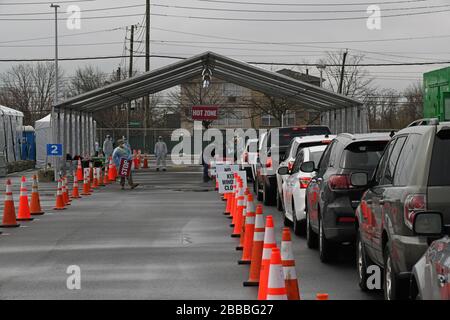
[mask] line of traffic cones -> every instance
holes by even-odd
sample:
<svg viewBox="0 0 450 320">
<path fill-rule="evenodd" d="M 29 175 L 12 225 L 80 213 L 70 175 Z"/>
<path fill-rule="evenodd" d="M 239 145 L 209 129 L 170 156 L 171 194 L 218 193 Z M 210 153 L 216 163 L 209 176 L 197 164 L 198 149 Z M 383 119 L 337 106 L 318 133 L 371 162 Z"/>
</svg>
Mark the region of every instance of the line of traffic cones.
<svg viewBox="0 0 450 320">
<path fill-rule="evenodd" d="M 92 194 L 91 182 L 96 187 L 107 185 L 115 181 L 117 176 L 117 169 L 114 164 L 111 157 L 105 167 L 105 172 L 103 176 L 102 168 L 94 168 L 91 162 L 88 168 L 82 168 L 82 164 L 79 158 L 77 167 L 73 174 L 73 186 L 71 195 L 68 184 L 68 178 L 64 176 L 58 179 L 56 196 L 54 210 L 65 210 L 69 206 L 73 199 L 80 199 L 82 194 L 86 196 Z M 19 221 L 32 221 L 34 216 L 46 214 L 42 208 L 39 193 L 39 183 L 37 175 L 33 175 L 31 187 L 31 199 L 28 198 L 27 179 L 23 176 L 21 180 L 18 211 L 16 217 L 16 211 L 13 196 L 12 183 L 10 178 L 6 179 L 4 204 L 2 221 L 0 225 L 0 228 L 11 228 L 20 226 Z M 79 181 L 83 181 L 83 190 L 81 194 L 79 188 Z"/>
<path fill-rule="evenodd" d="M 242 255 L 238 261 L 238 265 L 249 265 L 249 279 L 243 282 L 244 287 L 254 286 L 258 287 L 258 300 L 300 300 L 301 298 L 292 245 L 292 241 L 290 229 L 286 227 L 282 228 L 281 247 L 277 247 L 274 228 L 274 218 L 269 215 L 264 218 L 262 205 L 258 204 L 255 209 L 254 197 L 244 185 L 242 180 L 236 172 L 234 176 L 233 191 L 223 195 L 226 204 L 223 214 L 233 220 L 231 224 L 233 228 L 232 237 L 239 238 L 239 244 L 235 250 L 242 250 Z M 328 293 L 318 293 L 315 300 L 328 300 Z"/>
</svg>

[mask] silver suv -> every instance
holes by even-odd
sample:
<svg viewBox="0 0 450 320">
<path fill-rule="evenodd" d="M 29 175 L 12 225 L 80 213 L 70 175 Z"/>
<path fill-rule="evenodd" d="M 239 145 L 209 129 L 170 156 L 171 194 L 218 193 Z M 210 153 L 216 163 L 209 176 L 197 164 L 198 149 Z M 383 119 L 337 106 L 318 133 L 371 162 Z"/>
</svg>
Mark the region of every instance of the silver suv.
<svg viewBox="0 0 450 320">
<path fill-rule="evenodd" d="M 413 266 L 422 256 L 433 239 L 414 232 L 413 227 L 417 213 L 425 211 L 437 211 L 441 213 L 447 232 L 450 225 L 450 122 L 439 123 L 438 119 L 429 119 L 425 121 L 418 121 L 397 133 L 388 144 L 372 178 L 368 182 L 367 173 L 355 173 L 350 177 L 353 185 L 367 185 L 368 189 L 364 194 L 356 212 L 357 222 L 357 263 L 360 287 L 366 290 L 367 268 L 374 263 L 384 269 L 384 290 L 386 299 L 406 298 L 408 294 L 408 284 Z"/>
</svg>

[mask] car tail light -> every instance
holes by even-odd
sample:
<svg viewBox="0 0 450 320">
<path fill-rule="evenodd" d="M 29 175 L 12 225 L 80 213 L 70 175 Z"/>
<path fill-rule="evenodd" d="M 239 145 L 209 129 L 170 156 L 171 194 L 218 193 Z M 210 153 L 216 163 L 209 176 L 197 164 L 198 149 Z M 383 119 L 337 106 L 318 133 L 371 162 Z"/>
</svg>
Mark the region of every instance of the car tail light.
<svg viewBox="0 0 450 320">
<path fill-rule="evenodd" d="M 293 167 L 294 162 L 293 161 L 289 161 L 288 163 L 288 167 L 287 165 L 289 171 L 291 171 Z"/>
<path fill-rule="evenodd" d="M 306 189 L 311 180 L 311 177 L 301 177 L 299 178 L 300 188 L 302 189 Z"/>
<path fill-rule="evenodd" d="M 331 142 L 331 140 L 322 140 L 321 143 L 324 144 L 330 144 Z"/>
<path fill-rule="evenodd" d="M 350 177 L 347 175 L 334 175 L 330 176 L 328 183 L 331 190 L 345 190 L 350 188 Z"/>
<path fill-rule="evenodd" d="M 413 194 L 407 196 L 404 205 L 404 220 L 406 225 L 412 230 L 413 226 L 415 215 L 418 212 L 426 210 L 426 198 L 425 194 Z"/>
<path fill-rule="evenodd" d="M 267 157 L 266 164 L 266 168 L 271 168 L 272 166 L 272 159 L 270 156 L 268 159 Z"/>
</svg>

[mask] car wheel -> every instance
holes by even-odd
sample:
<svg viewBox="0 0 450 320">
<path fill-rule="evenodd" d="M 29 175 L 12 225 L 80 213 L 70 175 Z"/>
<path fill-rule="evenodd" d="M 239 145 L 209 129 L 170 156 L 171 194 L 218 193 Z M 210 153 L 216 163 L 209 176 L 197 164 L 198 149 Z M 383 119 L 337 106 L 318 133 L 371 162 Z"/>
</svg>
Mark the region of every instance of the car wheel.
<svg viewBox="0 0 450 320">
<path fill-rule="evenodd" d="M 306 212 L 306 238 L 307 246 L 308 248 L 313 249 L 317 248 L 318 241 L 317 236 L 317 235 L 312 229 L 309 214 L 310 213 Z"/>
<path fill-rule="evenodd" d="M 283 211 L 283 203 L 282 199 L 283 199 L 281 195 L 280 195 L 278 191 L 276 193 L 276 206 L 279 211 Z"/>
<path fill-rule="evenodd" d="M 356 244 L 356 263 L 358 275 L 358 284 L 362 291 L 368 291 L 367 283 L 368 277 L 367 272 L 367 268 L 369 259 L 366 255 L 364 245 L 361 240 L 361 235 L 359 229 L 357 233 Z"/>
<path fill-rule="evenodd" d="M 406 291 L 398 277 L 394 269 L 393 264 L 391 250 L 391 245 L 388 243 L 385 248 L 384 253 L 384 296 L 386 300 L 393 300 L 406 299 L 407 295 Z"/>
<path fill-rule="evenodd" d="M 321 262 L 326 263 L 330 262 L 332 260 L 333 248 L 332 244 L 328 239 L 327 240 L 324 232 L 323 221 L 322 217 L 319 221 L 319 254 Z"/>
<path fill-rule="evenodd" d="M 263 199 L 263 196 L 261 191 L 259 187 L 259 183 L 257 179 L 255 183 L 256 183 L 255 187 L 256 185 L 256 190 L 255 192 L 257 196 L 257 200 L 260 201 L 264 200 Z"/>
<path fill-rule="evenodd" d="M 298 236 L 304 236 L 306 233 L 306 225 L 305 220 L 299 221 L 297 219 L 295 206 L 294 199 L 292 199 L 292 206 L 293 224 L 294 234 Z"/>
</svg>

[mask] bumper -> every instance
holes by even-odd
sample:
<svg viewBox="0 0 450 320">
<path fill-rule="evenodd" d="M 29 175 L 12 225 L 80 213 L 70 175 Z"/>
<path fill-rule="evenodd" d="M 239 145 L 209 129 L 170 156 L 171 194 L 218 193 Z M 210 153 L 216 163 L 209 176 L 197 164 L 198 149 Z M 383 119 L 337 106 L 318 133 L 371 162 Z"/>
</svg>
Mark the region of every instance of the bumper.
<svg viewBox="0 0 450 320">
<path fill-rule="evenodd" d="M 392 250 L 392 256 L 394 264 L 394 267 L 398 273 L 403 273 L 407 274 L 412 270 L 414 266 L 421 258 L 428 248 L 427 240 L 425 237 L 409 236 L 394 236 L 391 238 Z"/>
<path fill-rule="evenodd" d="M 350 201 L 346 198 L 337 198 L 333 203 L 328 205 L 327 209 L 323 216 L 324 230 L 326 238 L 332 241 L 337 242 L 351 242 L 355 241 L 356 237 L 356 228 L 355 209 L 351 206 Z"/>
</svg>

